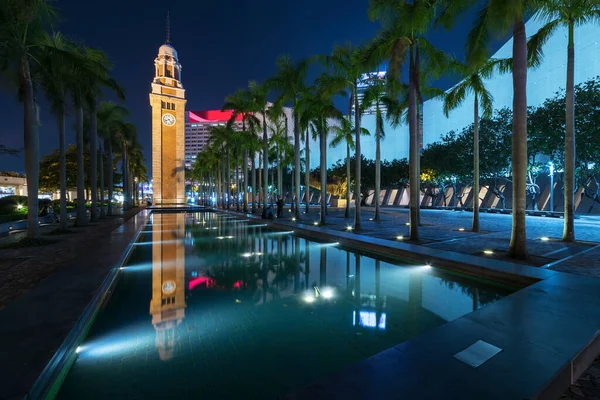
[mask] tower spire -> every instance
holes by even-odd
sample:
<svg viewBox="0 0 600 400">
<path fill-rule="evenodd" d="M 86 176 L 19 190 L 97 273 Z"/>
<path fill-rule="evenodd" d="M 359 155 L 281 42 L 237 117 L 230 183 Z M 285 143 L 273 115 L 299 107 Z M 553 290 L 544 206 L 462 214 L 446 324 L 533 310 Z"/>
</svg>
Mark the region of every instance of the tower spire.
<svg viewBox="0 0 600 400">
<path fill-rule="evenodd" d="M 170 15 L 168 11 L 166 21 L 166 44 L 170 44 Z"/>
</svg>

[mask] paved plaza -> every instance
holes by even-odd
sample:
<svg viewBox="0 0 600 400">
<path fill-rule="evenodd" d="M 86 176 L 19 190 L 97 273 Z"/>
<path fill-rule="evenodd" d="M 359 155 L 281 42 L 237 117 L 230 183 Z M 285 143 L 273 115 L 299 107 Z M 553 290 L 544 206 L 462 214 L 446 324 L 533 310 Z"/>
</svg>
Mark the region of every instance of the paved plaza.
<svg viewBox="0 0 600 400">
<path fill-rule="evenodd" d="M 381 208 L 381 221 L 373 221 L 374 207 L 362 207 L 362 230 L 359 234 L 371 237 L 421 245 L 429 248 L 456 252 L 528 265 L 559 271 L 600 278 L 600 215 L 578 215 L 575 224 L 577 242 L 571 243 L 561 242 L 563 223 L 562 218 L 526 216 L 529 259 L 525 260 L 516 260 L 506 257 L 511 233 L 512 215 L 502 214 L 480 213 L 481 232 L 477 233 L 470 232 L 472 213 L 463 211 L 438 210 L 426 209 L 421 210 L 420 240 L 416 243 L 409 241 L 408 208 Z M 344 210 L 332 208 L 328 210 L 326 229 L 347 231 L 354 224 L 354 208 L 349 219 L 344 219 Z M 319 219 L 319 209 L 311 207 L 309 214 L 302 214 L 298 223 L 312 225 Z M 284 213 L 282 221 L 293 222 L 288 207 Z M 492 249 L 493 254 L 483 253 Z"/>
</svg>

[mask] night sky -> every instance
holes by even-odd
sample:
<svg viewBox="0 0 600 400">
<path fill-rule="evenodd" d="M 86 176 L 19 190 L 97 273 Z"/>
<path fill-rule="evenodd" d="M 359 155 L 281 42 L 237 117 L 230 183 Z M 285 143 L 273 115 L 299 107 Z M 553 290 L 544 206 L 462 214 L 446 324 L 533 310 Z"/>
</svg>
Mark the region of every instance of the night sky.
<svg viewBox="0 0 600 400">
<path fill-rule="evenodd" d="M 54 3 L 63 18 L 57 29 L 74 39 L 104 50 L 114 64 L 113 77 L 125 88 L 127 97 L 125 104 L 131 111 L 131 119 L 138 127 L 139 137 L 150 166 L 150 111 L 148 95 L 153 74 L 153 61 L 161 44 L 165 42 L 165 18 L 168 10 L 171 16 L 171 42 L 179 54 L 188 110 L 220 108 L 225 96 L 246 85 L 249 80 L 263 81 L 275 72 L 275 59 L 280 54 L 288 54 L 297 60 L 311 55 L 329 53 L 334 45 L 347 41 L 364 42 L 373 37 L 379 28 L 379 23 L 370 22 L 367 16 L 368 0 L 305 0 L 301 2 L 273 0 L 241 1 L 208 1 L 106 0 L 99 2 L 75 0 L 61 0 Z M 0 107 L 3 111 L 0 129 L 0 143 L 15 148 L 23 148 L 22 106 L 16 102 L 14 92 L 3 83 L 0 87 Z M 470 12 L 461 19 L 452 32 L 436 31 L 428 37 L 439 48 L 462 58 L 466 34 L 470 28 L 474 13 Z M 41 105 L 40 150 L 42 156 L 58 146 L 56 123 L 42 98 Z M 18 157 L 0 156 L 0 171 L 7 170 L 24 172 L 23 152 Z M 439 81 L 439 86 L 444 89 L 455 83 L 450 77 Z M 66 141 L 74 143 L 74 132 L 69 128 Z"/>
</svg>

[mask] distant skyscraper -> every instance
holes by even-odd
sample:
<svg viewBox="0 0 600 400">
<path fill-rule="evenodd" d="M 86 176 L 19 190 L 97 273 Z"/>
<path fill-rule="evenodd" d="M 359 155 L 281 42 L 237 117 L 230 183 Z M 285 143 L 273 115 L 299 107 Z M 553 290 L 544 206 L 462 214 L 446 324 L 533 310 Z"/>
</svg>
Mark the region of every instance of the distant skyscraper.
<svg viewBox="0 0 600 400">
<path fill-rule="evenodd" d="M 186 112 L 185 121 L 185 167 L 189 169 L 193 165 L 198 153 L 202 151 L 209 143 L 210 135 L 210 128 L 214 126 L 225 125 L 231 117 L 232 111 L 208 110 L 201 111 L 192 111 Z M 235 124 L 235 130 L 242 130 L 242 116 L 238 114 Z"/>
<path fill-rule="evenodd" d="M 378 71 L 364 74 L 359 82 L 358 87 L 358 101 L 360 105 L 362 103 L 365 91 L 373 81 L 377 79 L 381 80 L 385 79 L 386 75 L 386 71 Z M 373 104 L 372 106 L 365 110 L 364 110 L 362 115 L 368 115 L 376 113 L 376 108 Z M 385 113 L 388 109 L 384 106 L 380 106 L 381 113 Z M 352 107 L 352 111 L 354 114 L 354 103 Z"/>
</svg>

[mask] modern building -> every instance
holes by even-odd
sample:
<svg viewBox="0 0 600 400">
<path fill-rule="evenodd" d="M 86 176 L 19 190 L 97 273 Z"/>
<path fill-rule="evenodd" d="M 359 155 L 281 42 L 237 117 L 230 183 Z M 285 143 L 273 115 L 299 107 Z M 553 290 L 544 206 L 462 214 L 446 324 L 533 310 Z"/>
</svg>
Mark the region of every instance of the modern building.
<svg viewBox="0 0 600 400">
<path fill-rule="evenodd" d="M 200 111 L 188 111 L 185 115 L 185 166 L 188 170 L 191 168 L 196 158 L 198 153 L 202 151 L 209 143 L 210 137 L 210 129 L 214 126 L 225 125 L 231 119 L 232 111 L 208 110 Z M 238 115 L 235 120 L 235 124 L 234 129 L 242 130 L 242 116 Z"/>
<path fill-rule="evenodd" d="M 529 106 L 538 106 L 566 86 L 567 42 L 567 28 L 559 27 L 546 43 L 544 62 L 537 68 L 533 68 L 528 71 L 527 93 Z M 448 118 L 443 114 L 443 102 L 437 99 L 426 101 L 423 105 L 423 146 L 439 141 L 445 134 L 453 130 L 457 131 L 473 123 L 473 97 L 468 95 L 462 106 L 452 111 Z M 575 28 L 575 85 L 600 76 L 600 26 L 592 22 Z M 408 158 L 409 152 L 409 139 L 408 126 L 404 125 L 395 128 L 386 122 L 384 127 L 386 135 L 381 147 L 381 158 L 385 160 Z M 494 108 L 512 107 L 512 76 L 508 74 L 495 76 L 485 81 L 485 85 L 494 96 Z M 362 137 L 361 144 L 362 155 L 371 159 L 375 159 L 375 142 L 373 137 Z M 328 166 L 345 157 L 345 148 L 341 146 L 328 151 Z M 375 114 L 362 115 L 361 125 L 372 133 L 375 133 Z M 498 58 L 506 58 L 512 55 L 512 38 L 491 57 Z M 530 36 L 538 31 L 544 24 L 533 17 L 526 24 L 527 35 Z M 318 165 L 319 158 L 318 150 L 311 153 L 311 165 Z M 311 148 L 318 149 L 315 142 L 311 142 Z"/>
<path fill-rule="evenodd" d="M 151 92 L 149 96 L 152 113 L 152 166 L 153 204 L 180 204 L 185 203 L 184 153 L 185 125 L 185 91 L 181 82 L 181 71 L 182 67 L 178 60 L 178 55 L 176 51 L 169 43 L 169 35 L 167 31 L 167 40 L 159 49 L 158 55 L 155 59 L 155 76 L 151 86 Z"/>
</svg>

